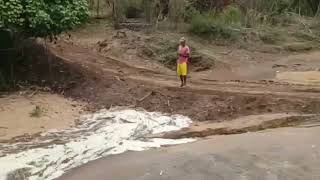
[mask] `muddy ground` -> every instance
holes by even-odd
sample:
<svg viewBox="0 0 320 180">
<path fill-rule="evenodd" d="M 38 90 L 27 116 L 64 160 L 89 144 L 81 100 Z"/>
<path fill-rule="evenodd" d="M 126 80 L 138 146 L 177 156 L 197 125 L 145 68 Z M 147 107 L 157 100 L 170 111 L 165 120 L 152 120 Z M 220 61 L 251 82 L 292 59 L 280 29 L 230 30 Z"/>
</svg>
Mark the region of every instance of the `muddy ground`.
<svg viewBox="0 0 320 180">
<path fill-rule="evenodd" d="M 211 122 L 217 122 L 228 121 L 245 116 L 253 115 L 286 113 L 305 114 L 317 114 L 320 110 L 320 106 L 318 70 L 320 63 L 317 59 L 319 54 L 318 50 L 296 53 L 281 51 L 274 51 L 277 47 L 268 47 L 269 51 L 264 51 L 257 49 L 243 49 L 231 46 L 219 46 L 208 43 L 201 43 L 196 39 L 188 36 L 189 41 L 202 61 L 191 62 L 188 87 L 179 88 L 179 81 L 171 67 L 160 60 L 161 53 L 167 41 L 171 44 L 178 40 L 181 34 L 158 32 L 148 34 L 126 30 L 115 31 L 108 27 L 87 27 L 70 33 L 72 38 L 62 35 L 57 42 L 48 43 L 49 53 L 43 47 L 44 41 L 39 39 L 35 45 L 32 41 L 25 48 L 25 55 L 32 65 L 21 67 L 17 74 L 18 78 L 26 81 L 31 84 L 43 87 L 48 87 L 50 91 L 76 100 L 88 103 L 91 111 L 118 106 L 140 107 L 150 111 L 158 111 L 173 114 L 180 114 L 188 116 L 194 121 Z M 204 61 L 212 61 L 214 66 L 208 69 Z M 307 74 L 301 76 L 299 72 Z"/>
<path fill-rule="evenodd" d="M 134 64 L 123 62 L 113 58 L 107 58 L 82 47 L 68 44 L 70 43 L 60 42 L 58 46 L 52 47 L 52 51 L 61 60 L 79 67 L 85 81 L 76 83 L 74 87 L 65 92 L 65 95 L 76 98 L 83 98 L 100 108 L 104 107 L 108 108 L 112 106 L 130 106 L 141 107 L 151 111 L 157 111 L 182 114 L 190 117 L 195 120 L 202 121 L 218 121 L 230 119 L 245 115 L 251 115 L 265 113 L 293 112 L 300 113 L 315 113 L 319 112 L 319 99 L 317 95 L 317 86 L 307 86 L 284 83 L 273 80 L 257 81 L 241 81 L 236 79 L 233 81 L 218 81 L 199 78 L 191 73 L 191 79 L 187 88 L 179 88 L 179 81 L 175 75 L 165 74 L 154 69 L 138 67 Z"/>
<path fill-rule="evenodd" d="M 219 121 L 230 120 L 242 116 L 269 113 L 318 113 L 320 109 L 318 94 L 318 80 L 300 76 L 300 82 L 294 83 L 289 80 L 295 77 L 289 73 L 288 77 L 285 72 L 296 73 L 308 71 L 313 71 L 315 79 L 318 73 L 314 71 L 320 64 L 317 60 L 318 52 L 306 52 L 295 54 L 284 52 L 279 53 L 254 51 L 215 46 L 209 44 L 205 46 L 190 38 L 190 43 L 197 48 L 196 52 L 214 62 L 215 66 L 209 70 L 201 71 L 195 71 L 191 68 L 189 86 L 182 89 L 178 87 L 179 81 L 174 72 L 157 60 L 157 56 L 147 56 L 148 54 L 141 54 L 141 49 L 147 47 L 152 49 L 152 45 L 158 45 L 165 40 L 171 43 L 181 35 L 161 32 L 163 33 L 146 34 L 124 30 L 116 31 L 105 28 L 95 31 L 95 37 L 81 31 L 74 32 L 72 39 L 66 40 L 62 38 L 57 44 L 51 46 L 52 53 L 63 61 L 79 66 L 86 80 L 66 92 L 68 96 L 80 98 L 84 98 L 99 107 L 124 106 L 142 107 L 150 111 L 157 111 L 187 115 L 196 121 Z M 202 66 L 195 63 L 190 66 Z"/>
</svg>

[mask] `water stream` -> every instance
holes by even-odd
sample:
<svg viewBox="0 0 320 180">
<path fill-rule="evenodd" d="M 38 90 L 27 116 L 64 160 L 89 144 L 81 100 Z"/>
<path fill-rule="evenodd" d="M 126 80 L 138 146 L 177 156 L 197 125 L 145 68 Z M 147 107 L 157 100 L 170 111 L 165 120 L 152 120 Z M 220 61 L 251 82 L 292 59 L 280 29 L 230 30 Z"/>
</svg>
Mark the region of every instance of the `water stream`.
<svg viewBox="0 0 320 180">
<path fill-rule="evenodd" d="M 116 108 L 111 110 L 102 110 L 96 113 L 83 116 L 79 119 L 80 124 L 76 128 L 72 128 L 64 130 L 53 130 L 44 134 L 30 142 L 9 144 L 0 144 L 0 180 L 20 178 L 32 180 L 49 180 L 57 178 L 69 170 L 93 160 L 113 154 L 119 154 L 128 151 L 142 151 L 147 149 L 160 147 L 163 145 L 170 145 L 186 143 L 194 141 L 194 139 L 177 139 L 179 140 L 144 138 L 148 135 L 182 129 L 189 126 L 191 121 L 188 117 L 177 115 L 170 116 L 161 113 L 138 110 Z"/>
</svg>

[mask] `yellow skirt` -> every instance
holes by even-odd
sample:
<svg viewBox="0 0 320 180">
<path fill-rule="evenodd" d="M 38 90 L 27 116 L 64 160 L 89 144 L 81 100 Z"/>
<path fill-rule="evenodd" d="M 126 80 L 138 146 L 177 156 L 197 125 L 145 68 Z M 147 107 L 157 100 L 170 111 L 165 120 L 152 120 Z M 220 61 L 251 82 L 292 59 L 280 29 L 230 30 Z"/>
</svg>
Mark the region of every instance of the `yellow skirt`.
<svg viewBox="0 0 320 180">
<path fill-rule="evenodd" d="M 187 76 L 187 63 L 180 63 L 182 64 L 178 63 L 177 66 L 177 75 L 180 76 Z"/>
</svg>

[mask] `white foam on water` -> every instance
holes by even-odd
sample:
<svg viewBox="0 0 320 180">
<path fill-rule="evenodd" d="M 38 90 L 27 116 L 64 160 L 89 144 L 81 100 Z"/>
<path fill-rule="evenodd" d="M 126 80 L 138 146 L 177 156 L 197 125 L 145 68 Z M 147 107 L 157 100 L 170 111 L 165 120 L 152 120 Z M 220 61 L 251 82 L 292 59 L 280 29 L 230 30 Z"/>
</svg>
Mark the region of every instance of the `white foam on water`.
<svg viewBox="0 0 320 180">
<path fill-rule="evenodd" d="M 83 124 L 76 128 L 62 131 L 52 131 L 41 136 L 51 138 L 52 136 L 66 140 L 64 144 L 52 144 L 44 147 L 31 149 L 5 156 L 0 158 L 0 179 L 5 180 L 9 174 L 20 169 L 25 169 L 25 175 L 30 180 L 49 180 L 57 178 L 72 168 L 82 165 L 90 161 L 113 154 L 119 154 L 128 151 L 141 151 L 166 145 L 172 145 L 193 142 L 195 139 L 180 139 L 176 140 L 168 139 L 153 139 L 143 138 L 147 135 L 177 130 L 190 126 L 191 120 L 187 117 L 179 115 L 168 116 L 160 113 L 131 110 L 122 110 L 117 109 L 113 110 L 102 110 L 97 113 L 80 117 Z"/>
</svg>

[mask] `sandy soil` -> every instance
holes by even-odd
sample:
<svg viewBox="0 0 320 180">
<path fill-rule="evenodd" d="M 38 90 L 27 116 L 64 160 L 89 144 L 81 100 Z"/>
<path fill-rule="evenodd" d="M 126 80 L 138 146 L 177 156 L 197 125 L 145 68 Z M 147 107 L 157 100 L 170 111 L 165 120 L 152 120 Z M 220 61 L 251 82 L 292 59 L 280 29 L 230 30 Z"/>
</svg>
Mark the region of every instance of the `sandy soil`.
<svg viewBox="0 0 320 180">
<path fill-rule="evenodd" d="M 82 103 L 77 102 L 70 100 L 58 95 L 46 93 L 41 93 L 30 97 L 30 95 L 18 95 L 20 94 L 11 95 L 0 98 L 0 140 L 10 139 L 10 138 L 23 135 L 28 134 L 32 135 L 40 132 L 44 132 L 53 129 L 63 129 L 69 127 L 74 126 L 75 121 L 84 110 Z M 32 115 L 34 113 L 37 106 L 40 108 L 39 113 Z"/>
</svg>

